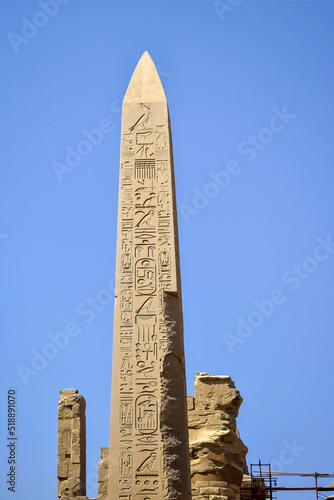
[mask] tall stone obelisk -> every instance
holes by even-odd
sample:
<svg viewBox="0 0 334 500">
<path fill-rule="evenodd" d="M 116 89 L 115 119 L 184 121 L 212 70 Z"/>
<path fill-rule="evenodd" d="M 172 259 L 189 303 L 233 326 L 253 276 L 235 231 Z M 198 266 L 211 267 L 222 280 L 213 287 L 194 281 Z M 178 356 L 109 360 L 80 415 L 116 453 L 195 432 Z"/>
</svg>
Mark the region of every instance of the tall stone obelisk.
<svg viewBox="0 0 334 500">
<path fill-rule="evenodd" d="M 171 135 L 167 101 L 155 65 L 146 51 L 137 65 L 123 101 L 122 118 L 118 229 L 117 240 L 116 292 L 114 328 L 108 500 L 150 500 L 175 499 L 190 500 L 190 481 L 182 310 L 177 223 Z"/>
</svg>

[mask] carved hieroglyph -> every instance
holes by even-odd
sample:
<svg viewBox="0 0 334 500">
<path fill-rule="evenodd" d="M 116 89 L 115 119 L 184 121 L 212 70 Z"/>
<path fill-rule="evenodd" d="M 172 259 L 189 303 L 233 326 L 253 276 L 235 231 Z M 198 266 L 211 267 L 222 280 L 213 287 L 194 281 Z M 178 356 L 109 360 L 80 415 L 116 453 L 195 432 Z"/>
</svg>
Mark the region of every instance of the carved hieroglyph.
<svg viewBox="0 0 334 500">
<path fill-rule="evenodd" d="M 114 330 L 108 500 L 190 499 L 190 487 L 182 312 L 172 148 L 167 101 L 157 71 L 149 55 L 145 51 L 136 68 L 123 101 L 122 120 L 118 231 L 117 240 L 116 293 Z"/>
</svg>

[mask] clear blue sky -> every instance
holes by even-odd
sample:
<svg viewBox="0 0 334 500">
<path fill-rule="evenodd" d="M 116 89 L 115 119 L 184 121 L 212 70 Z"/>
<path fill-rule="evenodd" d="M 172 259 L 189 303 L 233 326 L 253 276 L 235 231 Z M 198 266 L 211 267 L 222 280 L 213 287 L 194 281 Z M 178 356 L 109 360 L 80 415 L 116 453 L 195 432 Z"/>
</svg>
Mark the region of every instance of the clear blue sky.
<svg viewBox="0 0 334 500">
<path fill-rule="evenodd" d="M 333 71 L 334 1 L 235 1 L 156 1 L 18 0 L 4 3 L 0 23 L 2 72 L 1 81 L 1 208 L 0 243 L 2 286 L 1 314 L 2 338 L 0 436 L 0 498 L 15 498 L 7 489 L 6 406 L 8 388 L 15 387 L 17 400 L 17 500 L 57 498 L 57 406 L 60 388 L 77 387 L 87 400 L 87 458 L 88 496 L 96 496 L 96 469 L 100 446 L 108 446 L 110 403 L 113 313 L 113 282 L 115 263 L 121 100 L 139 58 L 148 49 L 157 67 L 168 99 L 172 125 L 179 222 L 188 394 L 192 394 L 195 371 L 232 376 L 244 399 L 238 420 L 241 436 L 249 449 L 248 462 L 272 462 L 274 470 L 333 473 L 333 281 L 334 269 L 333 184 Z M 281 494 L 279 499 L 314 499 L 315 494 Z"/>
</svg>

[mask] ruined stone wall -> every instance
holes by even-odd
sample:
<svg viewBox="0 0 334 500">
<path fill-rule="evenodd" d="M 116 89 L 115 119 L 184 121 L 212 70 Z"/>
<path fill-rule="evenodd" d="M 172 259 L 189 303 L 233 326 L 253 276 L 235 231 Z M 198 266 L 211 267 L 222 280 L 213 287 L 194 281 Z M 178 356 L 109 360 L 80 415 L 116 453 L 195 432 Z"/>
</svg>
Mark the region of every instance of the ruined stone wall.
<svg viewBox="0 0 334 500">
<path fill-rule="evenodd" d="M 193 500 L 240 500 L 240 487 L 243 475 L 247 470 L 245 457 L 248 450 L 239 437 L 239 432 L 236 426 L 236 419 L 242 399 L 231 378 L 227 376 L 215 376 L 204 373 L 198 373 L 195 377 L 195 397 L 188 396 L 188 417 L 192 494 Z"/>
<path fill-rule="evenodd" d="M 73 498 L 85 497 L 86 493 L 86 444 L 85 399 L 79 394 L 77 389 L 62 389 L 60 392 L 60 397 L 58 409 L 58 465 L 57 469 L 58 479 L 58 496 L 59 500 L 69 500 Z"/>
</svg>

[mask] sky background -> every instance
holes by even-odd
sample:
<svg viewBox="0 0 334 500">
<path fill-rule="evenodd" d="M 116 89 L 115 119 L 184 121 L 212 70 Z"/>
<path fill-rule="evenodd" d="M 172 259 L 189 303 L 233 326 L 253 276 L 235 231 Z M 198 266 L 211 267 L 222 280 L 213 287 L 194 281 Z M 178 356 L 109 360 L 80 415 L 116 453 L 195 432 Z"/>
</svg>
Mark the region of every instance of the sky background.
<svg viewBox="0 0 334 500">
<path fill-rule="evenodd" d="M 193 382 L 196 371 L 231 376 L 244 399 L 238 419 L 241 436 L 248 448 L 247 463 L 271 462 L 275 471 L 334 473 L 333 452 L 333 284 L 334 272 L 333 183 L 333 137 L 334 1 L 208 0 L 172 1 L 42 0 L 3 1 L 0 23 L 1 49 L 1 210 L 0 243 L 2 286 L 1 313 L 0 499 L 15 498 L 7 489 L 7 390 L 15 388 L 17 403 L 17 500 L 57 498 L 57 407 L 60 388 L 77 388 L 87 401 L 87 495 L 97 497 L 97 467 L 101 446 L 108 446 L 109 436 L 114 282 L 121 112 L 120 103 L 140 56 L 147 49 L 157 66 L 168 100 L 172 126 L 179 226 L 188 394 L 193 394 Z M 315 499 L 315 492 L 279 493 L 279 500 Z M 56 346 L 54 335 L 72 328 L 75 332 L 61 348 Z M 94 144 L 81 142 L 102 124 L 108 124 Z M 312 486 L 314 481 L 294 479 L 292 485 Z M 287 479 L 278 479 L 278 486 L 288 485 Z M 96 311 L 88 304 L 95 298 Z"/>
</svg>

